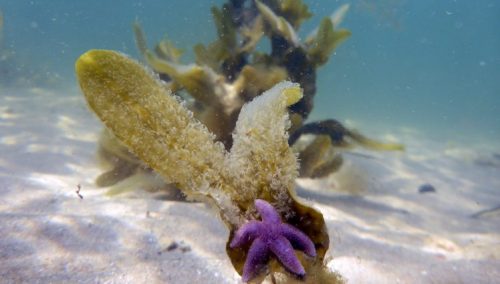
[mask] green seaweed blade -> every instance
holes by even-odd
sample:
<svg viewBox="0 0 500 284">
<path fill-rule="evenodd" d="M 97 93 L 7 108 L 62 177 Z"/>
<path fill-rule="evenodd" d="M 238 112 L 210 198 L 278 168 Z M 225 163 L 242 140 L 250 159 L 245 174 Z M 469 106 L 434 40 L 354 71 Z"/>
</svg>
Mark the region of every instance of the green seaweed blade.
<svg viewBox="0 0 500 284">
<path fill-rule="evenodd" d="M 202 124 L 195 120 L 190 112 L 182 106 L 178 99 L 168 93 L 163 84 L 141 65 L 133 60 L 117 52 L 104 50 L 91 50 L 82 55 L 76 63 L 76 72 L 82 90 L 90 107 L 119 140 L 129 147 L 131 151 L 152 168 L 170 181 L 175 183 L 186 193 L 196 195 L 196 191 L 221 182 L 222 165 L 225 155 L 224 147 L 219 143 L 214 142 L 215 137 Z"/>
</svg>

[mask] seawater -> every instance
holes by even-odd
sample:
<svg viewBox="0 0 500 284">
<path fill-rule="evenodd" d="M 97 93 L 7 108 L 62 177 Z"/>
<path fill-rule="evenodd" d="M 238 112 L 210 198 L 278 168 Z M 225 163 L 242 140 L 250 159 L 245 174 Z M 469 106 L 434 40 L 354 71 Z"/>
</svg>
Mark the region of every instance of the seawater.
<svg viewBox="0 0 500 284">
<path fill-rule="evenodd" d="M 364 0 L 348 1 L 319 0 L 306 2 L 314 16 L 304 24 L 298 34 L 303 38 L 338 7 L 348 2 L 350 8 L 340 27 L 351 30 L 352 36 L 338 47 L 328 63 L 317 70 L 317 91 L 310 121 L 334 118 L 379 140 L 395 139 L 407 145 L 404 153 L 365 151 L 359 148 L 344 153 L 344 164 L 340 171 L 324 179 L 298 179 L 298 196 L 309 199 L 325 216 L 332 246 L 328 253 L 335 258 L 328 264 L 356 283 L 389 283 L 397 279 L 405 283 L 486 283 L 498 281 L 500 252 L 498 245 L 500 190 L 500 1 L 473 0 Z M 98 167 L 95 155 L 101 124 L 86 107 L 74 75 L 74 61 L 88 49 L 110 49 L 120 51 L 141 60 L 134 41 L 132 24 L 136 19 L 141 23 L 151 47 L 165 36 L 186 52 L 182 59 L 185 64 L 195 61 L 192 46 L 198 43 L 208 44 L 217 36 L 209 8 L 225 1 L 173 0 L 118 1 L 114 0 L 0 0 L 1 21 L 0 44 L 0 273 L 3 282 L 99 282 L 128 280 L 133 283 L 187 275 L 195 283 L 200 276 L 207 283 L 228 283 L 237 276 L 224 250 L 227 235 L 221 222 L 205 207 L 174 201 L 105 197 L 103 188 L 96 188 L 95 179 L 103 170 Z M 170 244 L 180 244 L 185 241 L 192 252 L 167 252 Z"/>
<path fill-rule="evenodd" d="M 336 50 L 329 63 L 318 70 L 316 105 L 311 119 L 335 118 L 344 121 L 354 121 L 359 128 L 386 131 L 394 128 L 409 127 L 440 138 L 455 139 L 498 140 L 500 136 L 500 36 L 498 32 L 500 25 L 500 3 L 496 1 L 453 1 L 358 0 L 354 1 L 308 1 L 314 16 L 301 27 L 300 34 L 303 38 L 326 16 L 344 3 L 350 3 L 350 9 L 341 26 L 352 31 L 352 36 Z M 0 0 L 4 21 L 2 48 L 14 51 L 19 63 L 27 70 L 40 70 L 51 76 L 58 76 L 59 82 L 76 86 L 72 64 L 78 56 L 88 49 L 99 48 L 118 50 L 140 59 L 134 42 L 130 24 L 136 19 L 141 22 L 151 45 L 166 36 L 187 52 L 183 59 L 187 64 L 193 60 L 192 46 L 197 43 L 210 43 L 216 35 L 210 12 L 211 5 L 221 5 L 224 1 L 200 1 L 194 0 L 172 1 L 112 1 L 108 0 L 74 1 L 55 0 L 49 1 L 20 1 Z"/>
</svg>

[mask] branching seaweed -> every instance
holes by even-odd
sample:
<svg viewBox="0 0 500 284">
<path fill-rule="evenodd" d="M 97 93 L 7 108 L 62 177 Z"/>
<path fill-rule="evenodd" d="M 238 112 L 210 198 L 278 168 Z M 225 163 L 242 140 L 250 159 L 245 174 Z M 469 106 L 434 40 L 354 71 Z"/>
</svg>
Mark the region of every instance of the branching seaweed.
<svg viewBox="0 0 500 284">
<path fill-rule="evenodd" d="M 255 207 L 263 214 L 254 200 L 259 199 L 265 200 L 268 208 L 273 208 L 272 218 L 283 218 L 283 222 L 312 241 L 315 253 L 308 253 L 309 258 L 299 257 L 305 268 L 304 272 L 298 273 L 271 263 L 269 267 L 271 274 L 277 273 L 290 277 L 304 278 L 308 270 L 316 270 L 317 275 L 307 274 L 312 279 L 321 275 L 335 281 L 339 280 L 338 276 L 323 268 L 323 261 L 329 242 L 326 227 L 321 213 L 299 201 L 294 192 L 294 181 L 298 174 L 298 164 L 296 156 L 288 145 L 287 127 L 291 126 L 286 108 L 301 99 L 302 91 L 297 83 L 282 82 L 244 106 L 239 115 L 233 136 L 233 144 L 229 152 L 222 143 L 216 141 L 216 137 L 184 107 L 182 101 L 170 93 L 162 82 L 137 62 L 117 52 L 102 50 L 91 50 L 81 56 L 76 63 L 76 73 L 82 90 L 90 107 L 114 135 L 147 165 L 173 183 L 190 198 L 205 201 L 217 208 L 222 219 L 230 230 L 227 252 L 236 269 L 241 273 L 249 252 L 248 247 L 230 245 L 236 231 L 248 221 L 257 217 Z M 273 224 L 281 226 L 281 222 L 272 222 L 267 229 L 274 231 Z M 255 269 L 252 278 L 263 271 Z M 266 259 L 258 259 L 259 263 L 267 263 Z"/>
<path fill-rule="evenodd" d="M 197 119 L 205 125 L 228 150 L 232 144 L 232 135 L 238 115 L 244 103 L 248 102 L 281 81 L 286 80 L 299 83 L 304 91 L 304 98 L 288 108 L 292 125 L 289 130 L 291 136 L 289 142 L 292 146 L 303 134 L 324 135 L 329 138 L 323 139 L 322 146 L 325 151 L 330 153 L 326 158 L 309 151 L 300 154 L 301 160 L 311 161 L 301 164 L 301 177 L 323 177 L 337 170 L 342 165 L 342 158 L 336 149 L 358 145 L 375 150 L 404 150 L 401 144 L 387 144 L 370 139 L 332 119 L 316 122 L 305 122 L 313 108 L 313 99 L 316 92 L 316 70 L 327 62 L 334 49 L 350 36 L 350 32 L 339 27 L 350 6 L 344 4 L 329 17 L 323 19 L 318 28 L 312 31 L 303 43 L 299 40 L 296 31 L 304 21 L 310 18 L 311 14 L 305 4 L 300 0 L 273 0 L 251 1 L 240 0 L 227 2 L 221 8 L 213 7 L 212 14 L 217 31 L 218 39 L 207 45 L 199 44 L 194 47 L 196 63 L 182 64 L 182 51 L 166 39 L 162 40 L 151 51 L 147 45 L 145 35 L 137 21 L 133 25 L 134 32 L 138 48 L 147 63 L 167 83 L 165 87 L 178 94 L 184 94 L 191 99 L 187 105 Z M 124 179 L 133 178 L 136 172 L 142 174 L 141 162 L 138 160 L 125 165 L 110 162 L 111 169 L 99 177 L 100 183 L 113 186 L 112 192 L 128 191 L 117 177 L 107 181 L 107 177 L 123 176 Z M 271 54 L 264 54 L 255 48 L 263 37 L 268 37 L 271 43 Z M 117 152 L 110 147 L 101 147 L 103 160 L 114 158 L 107 151 Z M 119 150 L 123 152 L 123 147 L 116 143 Z M 118 174 L 123 167 L 125 174 Z M 313 164 L 315 168 L 306 168 Z"/>
<path fill-rule="evenodd" d="M 313 108 L 313 99 L 316 92 L 316 69 L 327 63 L 334 49 L 350 36 L 350 31 L 338 28 L 348 9 L 348 5 L 341 6 L 302 42 L 296 32 L 304 21 L 312 17 L 307 7 L 301 0 L 231 0 L 220 8 L 212 7 L 212 13 L 218 36 L 215 41 L 207 45 L 199 44 L 194 47 L 196 63 L 186 64 L 182 62 L 182 51 L 165 38 L 150 50 L 139 23 L 135 21 L 133 28 L 138 49 L 155 74 L 133 60 L 114 51 L 92 50 L 81 56 L 75 64 L 78 80 L 90 107 L 106 126 L 99 143 L 99 157 L 110 169 L 97 178 L 98 186 L 110 186 L 109 195 L 125 192 L 140 185 L 147 189 L 164 189 L 167 182 L 181 191 L 191 200 L 202 200 L 214 206 L 230 231 L 226 249 L 234 267 L 246 281 L 260 281 L 267 277 L 276 283 L 308 282 L 313 283 L 338 283 L 342 278 L 325 267 L 324 256 L 330 244 L 323 216 L 317 211 L 299 200 L 294 191 L 294 182 L 298 176 L 316 178 L 323 177 L 339 169 L 343 160 L 337 149 L 358 145 L 375 150 L 403 150 L 403 145 L 382 143 L 345 127 L 334 119 L 305 123 Z M 268 55 L 256 49 L 263 36 L 270 40 L 271 50 Z M 307 134 L 315 136 L 307 145 L 298 146 L 301 136 Z M 160 174 L 164 181 L 157 179 L 155 173 Z"/>
</svg>

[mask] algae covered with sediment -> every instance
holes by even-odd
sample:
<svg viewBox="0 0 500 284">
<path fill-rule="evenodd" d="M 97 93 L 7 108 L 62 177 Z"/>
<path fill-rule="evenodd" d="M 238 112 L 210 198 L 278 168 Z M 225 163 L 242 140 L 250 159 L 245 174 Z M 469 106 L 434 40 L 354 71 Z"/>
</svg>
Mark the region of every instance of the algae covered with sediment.
<svg viewBox="0 0 500 284">
<path fill-rule="evenodd" d="M 166 37 L 150 49 L 139 21 L 134 22 L 133 28 L 138 48 L 148 69 L 124 55 L 113 51 L 93 50 L 82 55 L 76 65 L 79 82 L 90 106 L 106 126 L 99 143 L 99 157 L 106 170 L 97 180 L 97 185 L 109 188 L 108 194 L 112 195 L 138 188 L 150 190 L 181 190 L 188 199 L 206 201 L 214 207 L 230 230 L 227 252 L 236 270 L 241 274 L 250 263 L 266 264 L 251 280 L 255 281 L 267 277 L 272 281 L 282 283 L 293 280 L 319 283 L 340 281 L 337 275 L 324 267 L 324 257 L 330 243 L 321 213 L 300 201 L 294 192 L 295 179 L 299 177 L 322 178 L 342 167 L 343 159 L 339 149 L 360 146 L 375 150 L 403 150 L 402 145 L 381 143 L 344 126 L 335 119 L 312 122 L 307 120 L 314 107 L 314 97 L 316 93 L 316 71 L 329 61 L 334 50 L 350 36 L 350 31 L 339 27 L 350 6 L 344 4 L 330 16 L 324 18 L 303 41 L 297 34 L 302 24 L 312 16 L 306 4 L 300 0 L 268 0 L 254 1 L 236 0 L 210 9 L 218 36 L 212 43 L 195 45 L 195 62 L 183 62 L 183 50 Z M 297 247 L 296 256 L 307 273 L 303 274 L 295 265 L 288 266 L 272 257 L 264 260 L 257 257 L 255 252 L 262 243 L 230 246 L 238 230 L 262 217 L 255 203 L 257 199 L 267 201 L 283 222 L 304 233 L 313 244 L 316 254 L 303 255 Z M 270 51 L 259 49 L 264 38 L 269 39 Z M 270 222 L 262 228 L 272 230 L 280 222 Z M 274 236 L 261 231 L 262 235 Z"/>
<path fill-rule="evenodd" d="M 76 71 L 79 83 L 89 105 L 113 135 L 148 166 L 173 183 L 190 198 L 206 201 L 217 209 L 221 218 L 230 230 L 229 242 L 237 229 L 250 219 L 256 218 L 255 199 L 265 200 L 272 205 L 284 221 L 307 235 L 313 243 L 317 253 L 314 259 L 301 258 L 306 268 L 312 270 L 323 266 L 323 259 L 330 244 L 323 217 L 318 211 L 299 201 L 294 192 L 294 181 L 298 174 L 298 164 L 296 155 L 289 146 L 287 129 L 290 125 L 287 107 L 301 99 L 302 91 L 299 85 L 289 82 L 282 82 L 244 106 L 239 115 L 233 135 L 233 144 L 229 152 L 216 138 L 185 106 L 181 100 L 170 92 L 159 78 L 135 61 L 117 52 L 104 50 L 92 50 L 81 56 L 76 63 Z M 235 268 L 241 272 L 248 250 L 227 246 L 228 253 Z M 271 274 L 278 273 L 292 278 L 296 276 L 271 263 Z"/>
<path fill-rule="evenodd" d="M 168 38 L 164 38 L 150 50 L 147 44 L 146 36 L 138 21 L 134 22 L 133 28 L 138 48 L 145 61 L 160 77 L 166 83 L 164 87 L 188 99 L 187 107 L 191 110 L 194 116 L 211 131 L 228 151 L 232 145 L 236 121 L 243 105 L 283 80 L 288 80 L 299 83 L 305 95 L 296 103 L 288 107 L 291 123 L 289 144 L 293 145 L 303 136 L 311 135 L 328 137 L 323 139 L 322 150 L 331 153 L 325 156 L 311 151 L 301 152 L 304 147 L 295 147 L 302 159 L 311 162 L 301 164 L 301 176 L 314 178 L 326 176 L 338 170 L 343 163 L 339 148 L 359 146 L 375 150 L 403 150 L 402 145 L 381 143 L 345 127 L 339 121 L 331 119 L 315 122 L 306 122 L 314 106 L 314 98 L 316 91 L 316 73 L 320 67 L 328 62 L 334 50 L 350 36 L 350 32 L 340 26 L 349 8 L 347 4 L 341 6 L 328 17 L 323 18 L 317 28 L 312 30 L 302 42 L 296 32 L 312 15 L 305 3 L 299 0 L 275 1 L 248 1 L 240 0 L 227 2 L 220 7 L 213 7 L 211 11 L 218 37 L 209 44 L 197 44 L 194 48 L 195 62 L 184 63 L 182 58 L 183 50 L 172 43 Z M 106 172 L 125 170 L 127 174 L 120 174 L 124 182 L 114 179 L 107 180 L 109 175 L 100 176 L 99 180 L 110 186 L 112 192 L 123 192 L 128 190 L 129 179 L 134 179 L 134 175 L 127 175 L 132 171 L 143 172 L 139 169 L 140 159 L 130 165 L 116 164 Z M 259 44 L 265 37 L 269 40 L 271 49 L 267 53 L 259 49 Z M 107 150 L 114 151 L 108 146 L 102 152 L 105 160 L 113 157 Z M 306 168 L 313 164 L 320 169 Z M 146 180 L 144 188 L 151 189 Z M 315 140 L 307 140 L 301 143 L 310 143 Z"/>
</svg>

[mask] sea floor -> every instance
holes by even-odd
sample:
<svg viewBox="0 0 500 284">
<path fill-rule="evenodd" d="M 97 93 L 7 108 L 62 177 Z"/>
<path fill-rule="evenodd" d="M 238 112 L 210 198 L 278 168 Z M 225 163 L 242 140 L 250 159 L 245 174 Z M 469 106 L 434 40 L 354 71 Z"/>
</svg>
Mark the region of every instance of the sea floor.
<svg viewBox="0 0 500 284">
<path fill-rule="evenodd" d="M 0 283 L 236 283 L 240 281 L 224 251 L 228 231 L 212 211 L 203 204 L 142 198 L 106 197 L 103 189 L 96 188 L 93 181 L 100 172 L 95 157 L 96 143 L 101 125 L 87 109 L 83 98 L 76 89 L 56 92 L 44 89 L 0 89 Z M 340 172 L 321 180 L 298 179 L 297 194 L 307 200 L 324 214 L 331 239 L 328 266 L 342 275 L 351 283 L 495 283 L 500 276 L 500 145 L 469 145 L 454 141 L 431 140 L 416 129 L 403 128 L 387 134 L 379 133 L 378 138 L 396 138 L 408 147 L 405 153 L 385 153 L 355 150 L 344 153 L 345 164 Z M 433 185 L 435 192 L 420 193 L 418 188 L 425 184 Z"/>
</svg>

